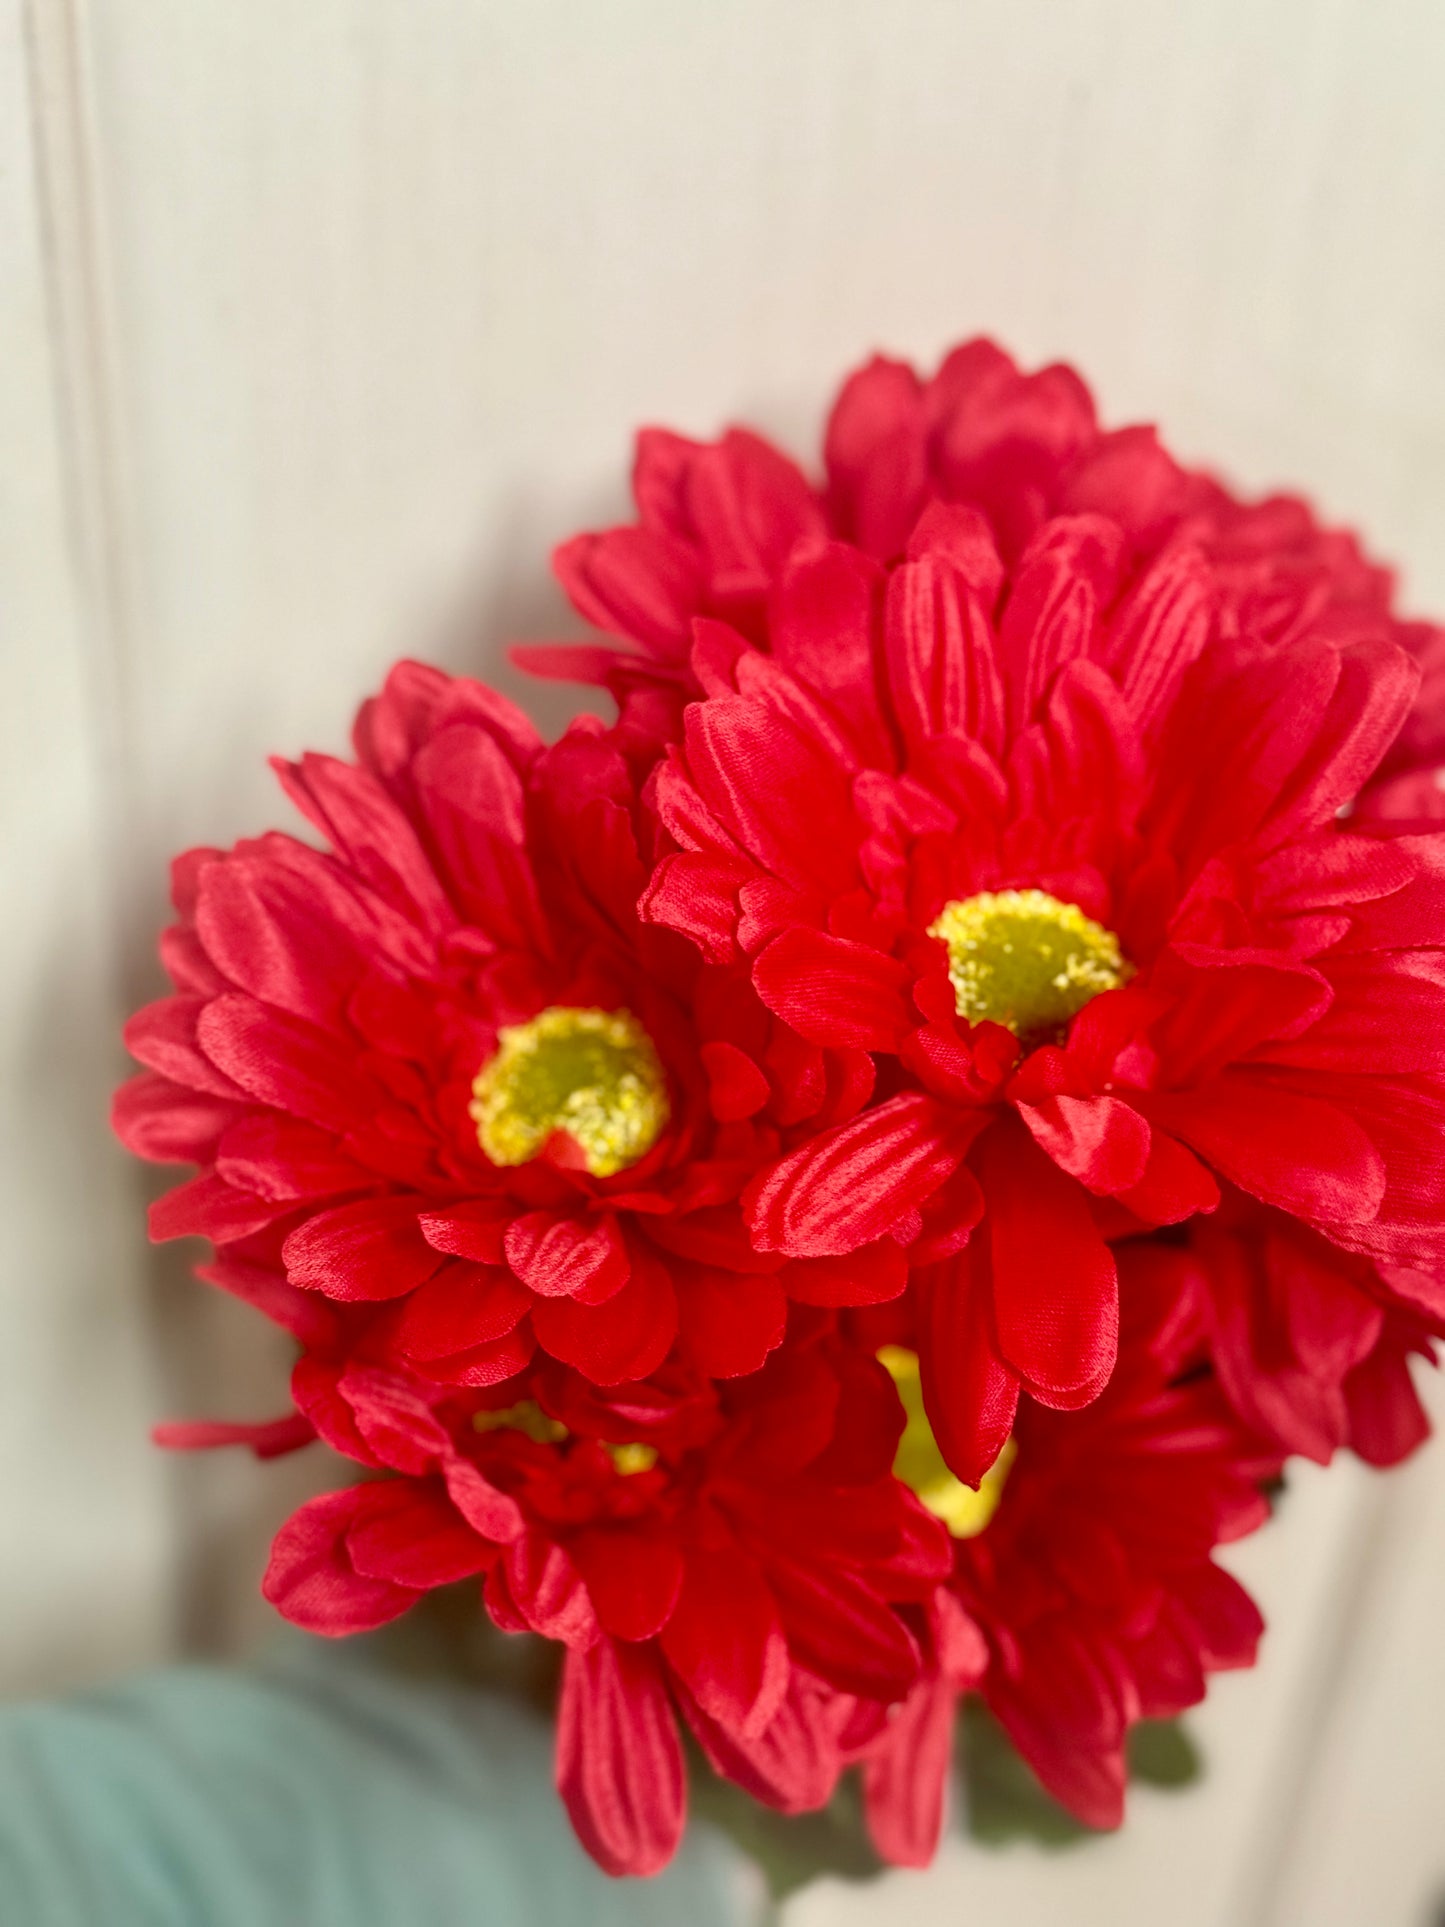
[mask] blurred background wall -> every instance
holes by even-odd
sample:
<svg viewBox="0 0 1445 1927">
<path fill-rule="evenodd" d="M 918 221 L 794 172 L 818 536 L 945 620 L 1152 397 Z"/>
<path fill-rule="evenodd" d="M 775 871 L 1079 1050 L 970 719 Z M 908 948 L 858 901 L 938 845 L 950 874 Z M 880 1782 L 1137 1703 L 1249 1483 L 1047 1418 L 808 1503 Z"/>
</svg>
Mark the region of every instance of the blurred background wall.
<svg viewBox="0 0 1445 1927">
<path fill-rule="evenodd" d="M 1297 481 L 1402 563 L 1412 604 L 1445 608 L 1445 12 L 1430 0 L 244 0 L 0 0 L 0 1585 L 0 1685 L 44 1689 L 179 1651 L 239 1651 L 265 1634 L 254 1590 L 268 1534 L 314 1469 L 162 1460 L 144 1436 L 161 1414 L 265 1415 L 284 1406 L 284 1353 L 143 1241 L 146 1178 L 125 1166 L 103 1126 L 122 1012 L 161 987 L 152 952 L 171 850 L 256 829 L 278 818 L 264 755 L 343 744 L 351 707 L 402 651 L 494 677 L 556 724 L 566 699 L 520 686 L 500 656 L 506 638 L 575 632 L 544 565 L 561 534 L 622 514 L 630 429 L 651 418 L 704 434 L 743 416 L 811 453 L 835 377 L 874 345 L 928 359 L 968 332 L 993 331 L 1029 362 L 1063 354 L 1090 373 L 1109 420 L 1162 419 L 1175 448 L 1254 487 Z M 804 1895 L 789 1922 L 1174 1922 L 1176 1927 L 1427 1927 L 1445 1900 L 1445 1448 L 1384 1483 L 1351 1466 L 1294 1480 L 1281 1520 L 1236 1560 L 1272 1622 L 1258 1676 L 1222 1680 L 1197 1723 L 1210 1777 L 1187 1799 L 1141 1795 L 1127 1835 L 1060 1858 L 952 1847 L 934 1879 Z"/>
</svg>

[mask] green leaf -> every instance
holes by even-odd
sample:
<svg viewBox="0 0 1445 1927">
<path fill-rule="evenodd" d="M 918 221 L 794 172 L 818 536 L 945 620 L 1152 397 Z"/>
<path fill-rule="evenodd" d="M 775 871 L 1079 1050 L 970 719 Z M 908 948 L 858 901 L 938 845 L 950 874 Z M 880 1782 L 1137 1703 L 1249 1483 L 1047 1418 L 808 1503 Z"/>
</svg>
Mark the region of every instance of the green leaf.
<svg viewBox="0 0 1445 1927">
<path fill-rule="evenodd" d="M 1040 1782 L 980 1700 L 969 1697 L 958 1726 L 964 1825 L 975 1840 L 994 1847 L 1021 1838 L 1050 1849 L 1075 1846 L 1098 1836 L 1075 1818 L 1041 1786 Z M 1169 1790 L 1182 1788 L 1201 1776 L 1203 1762 L 1196 1746 L 1178 1720 L 1145 1720 L 1130 1731 L 1127 1754 L 1131 1780 Z"/>
<path fill-rule="evenodd" d="M 857 1883 L 874 1878 L 884 1869 L 867 1836 L 857 1775 L 850 1774 L 841 1782 L 829 1805 L 816 1812 L 790 1816 L 771 1810 L 719 1777 L 690 1749 L 691 1808 L 723 1831 L 761 1869 L 775 1904 L 820 1877 L 829 1876 Z"/>
<path fill-rule="evenodd" d="M 1131 1779 L 1174 1791 L 1190 1784 L 1202 1775 L 1203 1761 L 1196 1744 L 1178 1719 L 1141 1721 L 1130 1731 L 1127 1754 Z"/>
<path fill-rule="evenodd" d="M 959 1782 L 962 1790 L 962 1819 L 971 1837 L 982 1844 L 997 1846 L 1023 1838 L 1053 1850 L 1089 1839 L 1091 1833 L 1044 1790 L 982 1702 L 971 1696 L 964 1702 L 957 1728 Z"/>
</svg>

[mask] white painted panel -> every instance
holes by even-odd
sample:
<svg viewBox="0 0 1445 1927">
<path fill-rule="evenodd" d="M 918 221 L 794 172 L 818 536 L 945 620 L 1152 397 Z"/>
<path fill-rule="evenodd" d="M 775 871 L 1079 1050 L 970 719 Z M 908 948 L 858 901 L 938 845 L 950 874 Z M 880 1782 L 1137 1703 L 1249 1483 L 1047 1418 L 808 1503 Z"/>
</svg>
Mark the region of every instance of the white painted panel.
<svg viewBox="0 0 1445 1927">
<path fill-rule="evenodd" d="M 1445 1550 L 1445 1457 L 1439 1449 L 1419 1457 L 1389 1483 L 1377 1528 L 1360 1543 L 1351 1580 L 1357 1601 L 1315 1733 L 1319 1765 L 1296 1823 L 1281 1841 L 1280 1864 L 1271 1888 L 1268 1927 L 1353 1927 L 1369 1921 L 1403 1927 L 1439 1927 L 1445 1916 Z M 1445 1419 L 1445 1392 L 1438 1381 L 1430 1390 L 1437 1423 Z"/>
<path fill-rule="evenodd" d="M 163 1650 L 171 1621 L 164 1469 L 145 1438 L 160 1398 L 147 1356 L 151 1337 L 135 1237 L 137 1199 L 105 1126 L 109 1086 L 120 1067 L 109 893 L 99 826 L 109 805 L 98 760 L 82 599 L 72 567 L 55 355 L 52 351 L 19 6 L 0 4 L 0 566 L 0 1102 L 0 1690 L 30 1690 L 154 1658 Z"/>
</svg>

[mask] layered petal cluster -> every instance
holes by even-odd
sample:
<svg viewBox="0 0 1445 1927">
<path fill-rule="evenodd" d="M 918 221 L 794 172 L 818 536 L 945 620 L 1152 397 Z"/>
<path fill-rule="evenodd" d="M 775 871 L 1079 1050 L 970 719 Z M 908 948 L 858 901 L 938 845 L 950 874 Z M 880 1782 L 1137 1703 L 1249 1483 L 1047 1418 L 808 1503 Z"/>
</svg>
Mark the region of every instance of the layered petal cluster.
<svg viewBox="0 0 1445 1927">
<path fill-rule="evenodd" d="M 1197 1348 L 1169 1245 L 1136 1239 L 1121 1254 L 1124 1315 L 1120 1364 L 1102 1395 L 1078 1415 L 1025 1404 L 1007 1451 L 972 1504 L 956 1505 L 966 1488 L 950 1493 L 935 1442 L 922 1411 L 911 1413 L 912 1454 L 899 1453 L 898 1472 L 933 1463 L 933 1475 L 918 1482 L 926 1503 L 952 1521 L 954 1570 L 934 1606 L 927 1669 L 896 1719 L 864 1748 L 864 1788 L 870 1832 L 885 1858 L 920 1866 L 932 1859 L 944 1817 L 959 1688 L 975 1686 L 1047 1789 L 1088 1826 L 1114 1828 L 1123 1821 L 1128 1730 L 1140 1720 L 1172 1717 L 1203 1699 L 1209 1673 L 1253 1664 L 1264 1625 L 1255 1605 L 1213 1555 L 1263 1523 L 1269 1513 L 1260 1482 L 1276 1476 L 1285 1455 L 1234 1414 Z M 869 1327 L 919 1342 L 903 1308 Z M 967 1655 L 981 1635 L 988 1657 L 981 1668 Z"/>
<path fill-rule="evenodd" d="M 1203 1698 L 1209 1673 L 1253 1665 L 1264 1621 L 1241 1585 L 1214 1560 L 1216 1549 L 1254 1530 L 1268 1514 L 1258 1483 L 1280 1464 L 1233 1415 L 1210 1376 L 1187 1373 L 1173 1280 L 1159 1248 L 1139 1241 L 1121 1258 L 1127 1312 L 1120 1364 L 1105 1392 L 1084 1412 L 1070 1417 L 1032 1404 L 1021 1412 L 1013 1459 L 995 1514 L 985 1532 L 958 1543 L 952 1591 L 989 1641 L 992 1661 L 984 1677 L 984 1698 L 1046 1787 L 1088 1825 L 1113 1828 L 1123 1819 L 1128 1731 L 1140 1719 L 1172 1717 Z"/>
<path fill-rule="evenodd" d="M 1071 369 L 1025 373 L 990 343 L 967 343 L 931 377 L 876 359 L 843 385 L 816 480 L 747 430 L 706 445 L 655 429 L 638 441 L 635 524 L 564 543 L 558 572 L 603 641 L 526 652 L 531 668 L 608 687 L 619 721 L 579 720 L 552 745 L 481 684 L 403 662 L 357 719 L 353 756 L 275 764 L 311 840 L 278 834 L 180 857 L 162 955 L 174 988 L 127 1029 L 142 1070 L 117 1096 L 116 1127 L 137 1154 L 197 1170 L 153 1207 L 152 1235 L 210 1239 L 205 1276 L 287 1330 L 298 1348 L 284 1417 L 161 1427 L 165 1444 L 281 1453 L 319 1439 L 367 1476 L 304 1507 L 278 1535 L 265 1592 L 295 1623 L 331 1637 L 383 1625 L 438 1588 L 471 1584 L 495 1626 L 559 1648 L 558 1783 L 582 1843 L 609 1872 L 648 1874 L 668 1860 L 684 1824 L 687 1735 L 714 1771 L 784 1813 L 820 1807 L 857 1767 L 874 1842 L 889 1861 L 924 1864 L 942 1827 L 959 1696 L 980 1693 L 1045 1785 L 1092 1826 L 1119 1824 L 1130 1725 L 1194 1705 L 1214 1670 L 1253 1663 L 1262 1621 L 1215 1553 L 1268 1517 L 1263 1492 L 1296 1456 L 1396 1464 L 1429 1429 L 1411 1374 L 1445 1330 L 1445 632 L 1397 616 L 1390 575 L 1291 496 L 1250 503 L 1172 459 L 1150 429 L 1107 430 Z"/>
<path fill-rule="evenodd" d="M 952 350 L 930 377 L 899 361 L 876 356 L 845 380 L 830 413 L 817 483 L 783 452 L 748 430 L 735 428 L 710 444 L 651 427 L 638 434 L 633 472 L 636 523 L 571 538 L 554 555 L 556 573 L 580 615 L 613 638 L 611 644 L 519 648 L 517 658 L 538 674 L 601 683 L 617 697 L 633 741 L 657 747 L 677 734 L 682 703 L 700 691 L 691 662 L 697 618 L 719 617 L 766 649 L 769 602 L 795 549 L 822 539 L 838 538 L 883 564 L 901 558 L 925 510 L 937 503 L 967 505 L 983 516 L 998 551 L 1011 566 L 1049 518 L 1098 513 L 1115 524 L 1136 563 L 1181 544 L 1201 551 L 1216 582 L 1220 630 L 1252 649 L 1269 650 L 1309 633 L 1339 642 L 1391 641 L 1419 659 L 1425 675 L 1420 701 L 1380 777 L 1399 780 L 1379 801 L 1389 816 L 1439 819 L 1445 812 L 1432 772 L 1445 764 L 1445 629 L 1395 614 L 1392 573 L 1365 554 L 1353 532 L 1322 526 L 1307 501 L 1288 493 L 1243 500 L 1211 475 L 1179 464 L 1148 425 L 1105 429 L 1081 375 L 1061 363 L 1027 374 L 994 342 L 976 338 Z"/>
<path fill-rule="evenodd" d="M 845 381 L 828 423 L 821 483 L 746 430 L 707 445 L 654 429 L 640 435 L 634 477 L 638 523 L 564 543 L 555 564 L 577 608 L 623 646 L 522 652 L 533 669 L 606 682 L 636 761 L 662 757 L 655 801 L 677 850 L 653 879 L 645 913 L 689 935 L 709 957 L 747 962 L 763 1001 L 803 1036 L 887 1053 L 873 1110 L 796 1153 L 750 1194 L 754 1241 L 765 1249 L 846 1252 L 850 1203 L 877 1237 L 876 1158 L 901 1175 L 899 1236 L 939 1313 L 937 1343 L 925 1346 L 934 1416 L 958 1469 L 976 1477 L 1004 1437 L 1018 1385 L 1053 1404 L 1086 1399 L 1108 1373 L 1113 1313 L 1112 1269 L 1099 1241 L 1212 1209 L 1222 1180 L 1384 1266 L 1437 1268 L 1445 1172 L 1424 1148 L 1438 1141 L 1440 855 L 1432 839 L 1383 832 L 1426 829 L 1437 811 L 1445 632 L 1395 615 L 1391 575 L 1293 496 L 1250 503 L 1172 459 L 1150 428 L 1102 429 L 1085 383 L 1061 365 L 1026 375 L 991 342 L 957 348 L 931 378 L 878 358 Z M 1039 1024 L 1013 1060 L 1000 1042 L 920 964 L 951 911 L 1022 891 L 1083 916 L 1112 943 L 1112 992 L 1064 1027 Z M 945 1284 L 933 1263 L 983 1209 L 970 1175 L 999 1206 L 997 1269 L 1036 1281 L 1016 1306 L 994 1303 L 981 1236 Z M 1065 1264 L 1080 1281 L 1073 1311 L 1039 1307 Z M 1008 1200 L 1028 1198 L 1027 1251 L 1010 1246 Z M 980 1131 L 989 1101 L 1009 1109 L 1024 1131 Z M 1089 1194 L 1083 1204 L 1048 1174 L 1039 1152 Z"/>
<path fill-rule="evenodd" d="M 891 571 L 838 543 L 794 554 L 773 604 L 767 656 L 715 621 L 699 626 L 693 662 L 708 686 L 655 775 L 652 794 L 671 843 L 643 897 L 644 916 L 689 937 L 718 966 L 747 966 L 761 1001 L 802 1037 L 823 1047 L 867 1050 L 879 1065 L 878 1094 L 858 1116 L 807 1136 L 750 1185 L 746 1202 L 755 1245 L 795 1256 L 842 1256 L 889 1236 L 907 1248 L 928 1310 L 924 1384 L 946 1454 L 964 1478 L 980 1477 L 1007 1435 L 1020 1387 L 1058 1409 L 1087 1403 L 1109 1378 L 1118 1338 L 1112 1238 L 1213 1210 L 1223 1181 L 1382 1264 L 1438 1266 L 1445 1199 L 1442 851 L 1433 836 L 1360 834 L 1339 818 L 1395 736 L 1416 687 L 1414 666 L 1394 644 L 1298 638 L 1263 654 L 1233 645 L 1217 624 L 1215 583 L 1198 550 L 1183 547 L 1133 570 L 1118 526 L 1094 515 L 1046 521 L 1010 570 L 974 511 L 933 507 Z"/>
<path fill-rule="evenodd" d="M 474 1394 L 421 1397 L 399 1381 L 375 1374 L 370 1395 L 391 1421 L 375 1457 L 395 1475 L 329 1493 L 306 1506 L 280 1531 L 265 1583 L 266 1595 L 296 1624 L 329 1636 L 377 1627 L 408 1609 L 432 1587 L 482 1575 L 485 1605 L 497 1626 L 558 1641 L 565 1651 L 557 1728 L 557 1782 L 583 1844 L 609 1873 L 649 1874 L 670 1858 L 684 1825 L 686 1779 L 678 1727 L 685 1724 L 716 1771 L 785 1813 L 823 1805 L 846 1762 L 870 1742 L 922 1675 L 923 1650 L 899 1608 L 928 1601 L 949 1569 L 947 1533 L 889 1472 L 899 1425 L 884 1396 L 842 1406 L 845 1382 L 816 1347 L 800 1346 L 751 1377 L 722 1386 L 668 1384 L 602 1396 L 553 1367 L 531 1381 L 538 1398 L 499 1407 Z"/>
<path fill-rule="evenodd" d="M 314 755 L 277 767 L 286 790 L 331 849 L 275 834 L 224 851 L 193 850 L 175 864 L 177 921 L 162 946 L 177 991 L 132 1019 L 126 1041 L 148 1069 L 117 1096 L 116 1127 L 140 1155 L 202 1167 L 152 1209 L 154 1236 L 203 1235 L 246 1256 L 278 1256 L 290 1283 L 341 1308 L 351 1353 L 457 1384 L 491 1384 L 513 1376 L 538 1348 L 604 1384 L 646 1377 L 678 1339 L 699 1369 L 719 1376 L 755 1370 L 782 1337 L 787 1294 L 821 1304 L 871 1302 L 904 1289 L 903 1256 L 888 1243 L 846 1268 L 752 1249 L 737 1197 L 785 1131 L 849 1116 L 872 1087 L 867 1056 L 826 1054 L 768 1016 L 745 983 L 701 963 L 690 945 L 637 920 L 653 833 L 617 749 L 587 721 L 546 750 L 520 712 L 480 685 L 405 663 L 358 718 L 354 764 Z"/>
<path fill-rule="evenodd" d="M 1218 1213 L 1190 1224 L 1186 1243 L 1155 1248 L 1151 1261 L 1168 1283 L 1182 1328 L 1193 1330 L 1194 1357 L 1213 1366 L 1224 1398 L 1244 1424 L 1280 1452 L 1326 1463 L 1342 1447 L 1380 1468 L 1396 1465 L 1428 1437 L 1429 1423 L 1409 1370 L 1412 1356 L 1434 1362 L 1436 1342 L 1445 1336 L 1445 1287 L 1440 1278 L 1408 1267 L 1382 1265 L 1338 1248 L 1285 1215 L 1230 1192 Z"/>
</svg>

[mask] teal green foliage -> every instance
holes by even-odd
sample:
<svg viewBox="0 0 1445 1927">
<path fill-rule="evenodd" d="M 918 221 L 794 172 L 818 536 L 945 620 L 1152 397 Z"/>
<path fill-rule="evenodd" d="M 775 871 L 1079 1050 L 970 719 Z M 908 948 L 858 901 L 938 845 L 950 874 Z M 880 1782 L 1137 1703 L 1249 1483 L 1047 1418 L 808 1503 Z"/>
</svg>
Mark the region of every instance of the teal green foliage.
<svg viewBox="0 0 1445 1927">
<path fill-rule="evenodd" d="M 64 1702 L 0 1708 L 0 1920 L 12 1927 L 461 1927 L 742 1927 L 755 1883 L 712 1829 L 693 1828 L 672 1868 L 653 1881 L 610 1881 L 582 1854 L 553 1788 L 548 1725 L 523 1708 L 465 1688 L 389 1680 L 355 1662 L 312 1663 L 251 1677 L 201 1667 L 174 1670 Z"/>
</svg>

